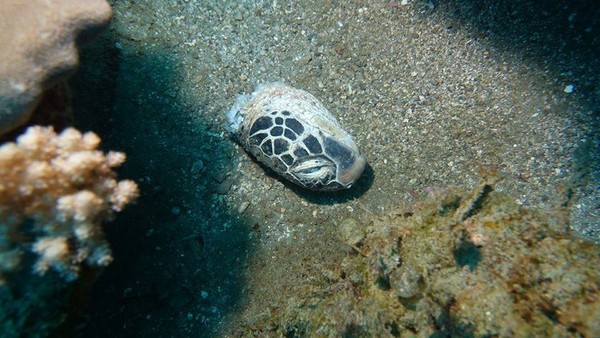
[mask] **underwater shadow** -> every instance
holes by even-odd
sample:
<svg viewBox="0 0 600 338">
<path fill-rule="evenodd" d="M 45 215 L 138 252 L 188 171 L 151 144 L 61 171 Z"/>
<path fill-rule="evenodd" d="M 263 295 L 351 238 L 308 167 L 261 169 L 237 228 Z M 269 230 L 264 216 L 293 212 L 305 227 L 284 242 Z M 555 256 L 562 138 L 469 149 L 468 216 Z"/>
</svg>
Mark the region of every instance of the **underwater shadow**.
<svg viewBox="0 0 600 338">
<path fill-rule="evenodd" d="M 600 170 L 600 157 L 594 154 L 600 153 L 600 5 L 597 0 L 558 1 L 536 0 L 521 1 L 517 0 L 479 1 L 451 0 L 440 4 L 440 12 L 451 22 L 447 29 L 457 29 L 452 26 L 466 27 L 473 32 L 472 39 L 488 42 L 502 53 L 512 54 L 518 62 L 523 62 L 544 72 L 554 91 L 547 100 L 556 100 L 555 108 L 548 112 L 572 121 L 581 129 L 572 151 L 573 161 L 568 180 L 564 187 L 564 201 L 560 204 L 571 211 L 573 224 L 587 224 L 572 227 L 582 237 L 597 241 L 597 232 L 599 224 L 590 205 L 582 202 L 590 198 L 597 199 L 597 189 L 598 181 L 596 173 Z M 565 131 L 570 128 L 570 122 L 565 125 Z M 580 204 L 588 207 L 580 208 Z"/>
<path fill-rule="evenodd" d="M 440 4 L 440 10 L 443 15 L 458 23 L 459 27 L 466 26 L 473 29 L 473 40 L 486 39 L 502 50 L 519 56 L 542 69 L 549 68 L 553 76 L 574 85 L 573 95 L 592 111 L 596 118 L 600 115 L 600 62 L 600 5 L 597 1 L 554 1 L 540 0 L 518 1 L 509 0 L 499 1 L 475 1 L 451 0 Z M 458 29 L 450 25 L 447 29 Z M 600 126 L 594 125 L 595 130 Z"/>
<path fill-rule="evenodd" d="M 190 123 L 190 105 L 171 94 L 178 81 L 176 68 L 167 51 L 146 49 L 141 52 L 125 45 L 117 50 L 112 32 L 108 31 L 81 52 L 81 68 L 71 82 L 76 125 L 81 130 L 92 130 L 102 137 L 102 148 L 126 152 L 127 160 L 119 171 L 120 178 L 134 179 L 140 187 L 141 195 L 136 204 L 131 206 L 104 227 L 115 259 L 94 284 L 87 309 L 80 316 L 74 337 L 136 336 L 215 336 L 226 318 L 240 302 L 245 272 L 244 257 L 250 257 L 252 249 L 248 240 L 251 226 L 233 210 L 228 209 L 214 192 L 218 183 L 207 174 L 232 164 L 234 151 L 228 142 L 216 143 L 207 126 Z M 195 162 L 202 163 L 195 174 L 190 171 Z"/>
</svg>

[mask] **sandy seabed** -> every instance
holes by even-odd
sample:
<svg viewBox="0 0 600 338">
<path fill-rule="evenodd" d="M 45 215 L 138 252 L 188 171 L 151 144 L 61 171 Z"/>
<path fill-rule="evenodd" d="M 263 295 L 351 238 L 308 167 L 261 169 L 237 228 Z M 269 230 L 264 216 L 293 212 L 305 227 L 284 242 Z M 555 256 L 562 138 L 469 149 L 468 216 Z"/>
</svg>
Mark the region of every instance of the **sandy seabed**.
<svg viewBox="0 0 600 338">
<path fill-rule="evenodd" d="M 582 237 L 600 242 L 600 168 L 599 163 L 600 49 L 600 16 L 592 2 L 494 1 L 349 1 L 156 1 L 113 1 L 114 19 L 108 30 L 82 53 L 82 68 L 72 83 L 77 125 L 98 132 L 109 147 L 127 152 L 126 177 L 135 177 L 143 193 L 136 207 L 107 228 L 116 259 L 97 284 L 83 334 L 112 333 L 167 336 L 193 333 L 209 336 L 222 332 L 244 302 L 251 301 L 252 290 L 245 289 L 255 270 L 273 260 L 284 269 L 308 252 L 328 265 L 346 255 L 335 235 L 337 225 L 350 218 L 365 222 L 369 218 L 383 216 L 399 204 L 409 204 L 444 186 L 474 187 L 484 173 L 495 172 L 502 178 L 495 189 L 512 197 L 522 206 L 551 211 L 562 207 L 570 213 L 572 231 Z M 364 176 L 351 191 L 332 194 L 307 192 L 278 179 L 250 158 L 224 131 L 225 115 L 239 93 L 251 93 L 258 84 L 280 80 L 316 95 L 353 135 L 369 164 Z M 289 278 L 302 280 L 311 268 L 289 269 Z"/>
</svg>

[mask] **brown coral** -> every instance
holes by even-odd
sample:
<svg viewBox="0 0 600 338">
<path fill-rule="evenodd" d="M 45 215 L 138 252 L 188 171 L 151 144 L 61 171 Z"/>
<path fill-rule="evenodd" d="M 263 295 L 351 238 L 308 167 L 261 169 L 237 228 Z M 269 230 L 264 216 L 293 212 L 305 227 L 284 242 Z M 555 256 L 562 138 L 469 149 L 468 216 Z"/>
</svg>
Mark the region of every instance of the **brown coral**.
<svg viewBox="0 0 600 338">
<path fill-rule="evenodd" d="M 111 261 L 111 253 L 102 231 L 101 222 L 110 218 L 138 196 L 137 184 L 129 180 L 117 181 L 113 168 L 124 163 L 125 155 L 118 152 L 109 152 L 105 154 L 97 149 L 101 139 L 92 132 L 82 134 L 71 127 L 57 135 L 51 127 L 30 126 L 14 143 L 7 143 L 0 148 L 0 257 L 8 259 L 0 266 L 0 273 L 9 271 L 17 266 L 19 258 L 25 250 L 30 249 L 40 256 L 34 266 L 35 273 L 44 274 L 50 267 L 68 279 L 76 278 L 81 264 L 85 263 L 92 266 L 105 266 Z M 27 243 L 23 238 L 34 238 L 34 243 Z"/>
<path fill-rule="evenodd" d="M 98 34 L 108 23 L 112 15 L 111 6 L 104 0 L 77 1 L 73 0 L 55 0 L 51 1 L 37 0 L 2 0 L 0 4 L 0 84 L 0 134 L 3 134 L 23 124 L 29 119 L 41 100 L 56 101 L 58 97 L 64 96 L 63 82 L 74 72 L 79 62 L 77 46 Z M 45 109 L 35 113 L 51 114 L 56 113 L 46 105 Z"/>
</svg>

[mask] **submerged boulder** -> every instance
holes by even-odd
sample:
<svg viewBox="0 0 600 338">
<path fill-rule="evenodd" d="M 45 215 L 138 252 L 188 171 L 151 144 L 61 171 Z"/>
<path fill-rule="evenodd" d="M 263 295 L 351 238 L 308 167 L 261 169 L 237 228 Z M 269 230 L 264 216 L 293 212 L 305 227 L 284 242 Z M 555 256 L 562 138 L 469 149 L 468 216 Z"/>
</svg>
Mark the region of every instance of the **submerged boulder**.
<svg viewBox="0 0 600 338">
<path fill-rule="evenodd" d="M 348 248 L 346 256 L 330 271 L 319 271 L 311 276 L 305 276 L 306 283 L 283 289 L 291 290 L 281 295 L 281 299 L 270 299 L 269 304 L 275 311 L 243 314 L 244 321 L 235 325 L 235 335 L 260 335 L 275 332 L 288 336 L 388 336 L 409 337 L 420 336 L 513 337 L 534 336 L 587 337 L 600 336 L 600 326 L 597 319 L 600 309 L 600 246 L 568 234 L 568 215 L 560 211 L 551 214 L 519 206 L 512 198 L 493 191 L 493 180 L 486 180 L 469 193 L 456 189 L 435 189 L 427 199 L 420 203 L 398 208 L 384 217 L 368 215 L 362 222 L 367 228 L 362 237 L 339 235 Z"/>
</svg>

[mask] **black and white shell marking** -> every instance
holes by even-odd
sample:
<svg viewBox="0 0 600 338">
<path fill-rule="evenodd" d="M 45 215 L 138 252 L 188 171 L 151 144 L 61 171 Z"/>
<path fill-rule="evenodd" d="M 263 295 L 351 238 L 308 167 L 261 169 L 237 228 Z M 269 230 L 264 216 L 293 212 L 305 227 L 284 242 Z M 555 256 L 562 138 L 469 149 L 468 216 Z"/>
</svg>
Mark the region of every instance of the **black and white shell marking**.
<svg viewBox="0 0 600 338">
<path fill-rule="evenodd" d="M 255 92 L 250 95 L 241 95 L 228 113 L 229 129 L 244 148 L 261 162 L 290 181 L 312 190 L 337 190 L 350 188 L 363 172 L 366 162 L 352 138 L 338 123 L 334 116 L 310 93 L 277 82 L 258 86 Z"/>
</svg>

